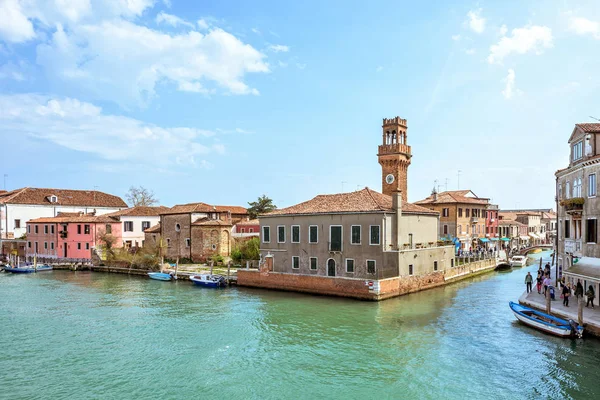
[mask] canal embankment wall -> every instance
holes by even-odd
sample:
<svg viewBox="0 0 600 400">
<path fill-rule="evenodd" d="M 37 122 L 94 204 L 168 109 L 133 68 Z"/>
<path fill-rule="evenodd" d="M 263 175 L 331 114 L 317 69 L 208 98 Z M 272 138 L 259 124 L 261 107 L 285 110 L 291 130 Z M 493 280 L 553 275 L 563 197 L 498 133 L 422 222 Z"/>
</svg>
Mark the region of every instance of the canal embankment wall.
<svg viewBox="0 0 600 400">
<path fill-rule="evenodd" d="M 237 282 L 238 286 L 309 293 L 314 294 L 347 297 L 356 299 L 377 301 L 437 287 L 492 271 L 496 266 L 496 260 L 488 259 L 457 266 L 446 270 L 418 276 L 405 276 L 376 280 L 372 280 L 356 278 L 332 277 L 252 270 L 237 270 Z"/>
</svg>

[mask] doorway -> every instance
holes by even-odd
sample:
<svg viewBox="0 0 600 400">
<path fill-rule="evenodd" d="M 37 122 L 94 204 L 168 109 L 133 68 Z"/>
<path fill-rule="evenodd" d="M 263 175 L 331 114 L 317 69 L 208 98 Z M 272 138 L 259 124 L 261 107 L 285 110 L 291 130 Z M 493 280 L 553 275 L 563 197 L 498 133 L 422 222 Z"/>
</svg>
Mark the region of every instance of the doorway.
<svg viewBox="0 0 600 400">
<path fill-rule="evenodd" d="M 327 262 L 327 275 L 332 277 L 336 276 L 336 263 L 334 259 L 329 259 Z"/>
</svg>

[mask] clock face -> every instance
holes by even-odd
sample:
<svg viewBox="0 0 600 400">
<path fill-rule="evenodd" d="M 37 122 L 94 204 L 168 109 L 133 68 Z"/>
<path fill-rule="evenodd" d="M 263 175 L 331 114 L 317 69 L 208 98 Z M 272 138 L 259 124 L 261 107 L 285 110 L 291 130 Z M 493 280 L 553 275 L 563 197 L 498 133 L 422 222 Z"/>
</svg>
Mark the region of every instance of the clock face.
<svg viewBox="0 0 600 400">
<path fill-rule="evenodd" d="M 392 184 L 394 181 L 395 180 L 394 175 L 390 174 L 388 174 L 385 179 L 386 183 L 388 184 Z"/>
</svg>

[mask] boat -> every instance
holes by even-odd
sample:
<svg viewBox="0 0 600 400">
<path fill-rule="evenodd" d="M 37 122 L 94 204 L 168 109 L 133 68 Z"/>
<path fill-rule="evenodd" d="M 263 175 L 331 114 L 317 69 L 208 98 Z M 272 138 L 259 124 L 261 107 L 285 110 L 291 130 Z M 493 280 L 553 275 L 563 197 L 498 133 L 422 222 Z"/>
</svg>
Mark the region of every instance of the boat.
<svg viewBox="0 0 600 400">
<path fill-rule="evenodd" d="M 512 268 L 511 264 L 505 261 L 502 261 L 496 266 L 495 270 L 498 271 L 510 271 Z"/>
<path fill-rule="evenodd" d="M 148 275 L 151 279 L 159 280 L 164 281 L 170 281 L 174 279 L 173 275 L 169 274 L 171 273 L 155 272 L 149 272 Z"/>
<path fill-rule="evenodd" d="M 524 256 L 514 256 L 510 259 L 510 263 L 511 267 L 522 267 L 526 266 L 526 262 L 527 258 Z"/>
<path fill-rule="evenodd" d="M 5 272 L 16 273 L 31 273 L 48 271 L 52 271 L 53 267 L 49 265 L 45 264 L 41 264 L 43 265 L 38 265 L 37 268 L 33 266 L 29 265 L 28 265 L 21 267 L 17 267 L 5 266 L 4 269 Z"/>
<path fill-rule="evenodd" d="M 509 305 L 515 316 L 519 321 L 538 330 L 561 337 L 577 337 L 581 338 L 583 334 L 583 327 L 578 325 L 575 321 L 562 319 L 551 315 L 540 312 L 531 308 L 511 301 Z"/>
<path fill-rule="evenodd" d="M 224 277 L 220 275 L 202 274 L 200 275 L 194 275 L 189 278 L 195 285 L 214 288 L 226 286 L 226 281 Z"/>
</svg>

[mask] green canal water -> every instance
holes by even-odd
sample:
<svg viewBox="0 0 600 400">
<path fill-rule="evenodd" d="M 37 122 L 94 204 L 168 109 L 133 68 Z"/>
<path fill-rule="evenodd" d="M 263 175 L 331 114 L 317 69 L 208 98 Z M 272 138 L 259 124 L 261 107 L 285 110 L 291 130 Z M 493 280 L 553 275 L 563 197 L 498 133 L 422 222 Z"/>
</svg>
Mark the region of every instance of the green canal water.
<svg viewBox="0 0 600 400">
<path fill-rule="evenodd" d="M 324 399 L 413 398 L 452 399 L 479 398 L 502 399 L 528 398 L 587 399 L 600 397 L 600 343 L 597 339 L 563 340 L 545 335 L 518 324 L 508 308 L 508 300 L 516 300 L 524 290 L 524 276 L 533 266 L 506 273 L 494 273 L 440 288 L 377 303 L 241 288 L 218 290 L 195 288 L 188 282 L 169 283 L 119 275 L 60 271 L 30 275 L 0 274 L 0 399 L 172 399 L 183 398 L 222 399 Z"/>
</svg>

